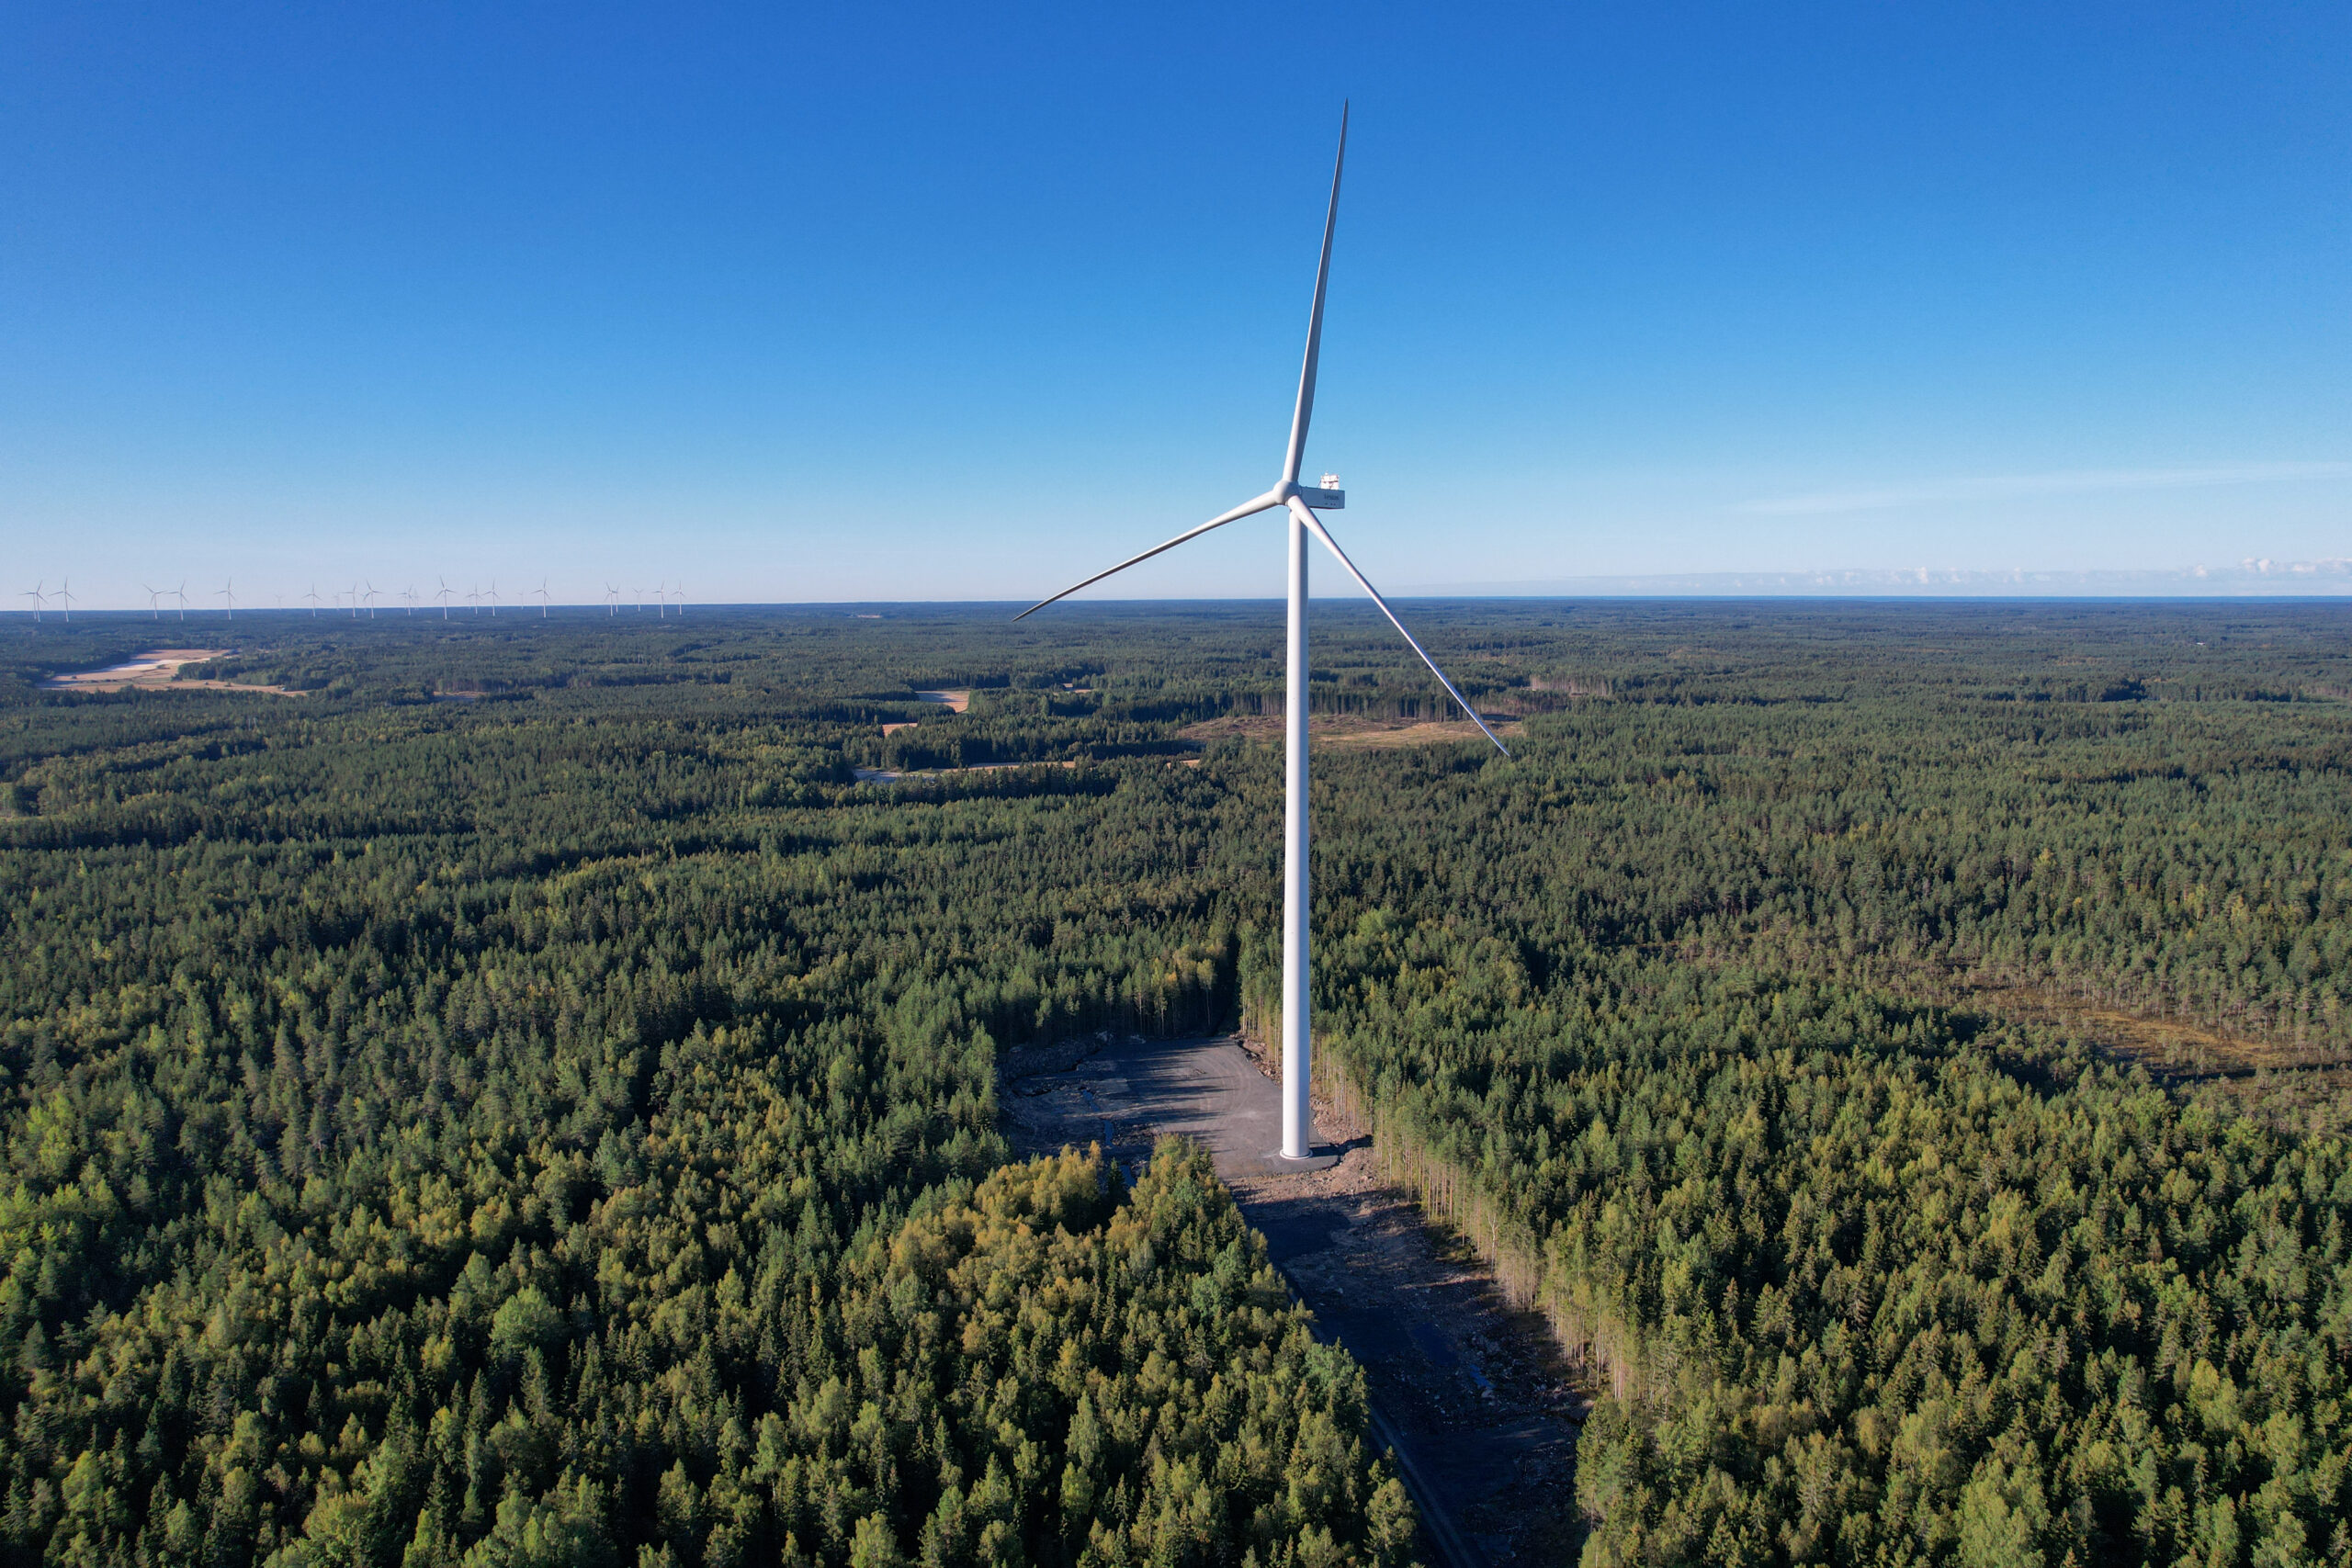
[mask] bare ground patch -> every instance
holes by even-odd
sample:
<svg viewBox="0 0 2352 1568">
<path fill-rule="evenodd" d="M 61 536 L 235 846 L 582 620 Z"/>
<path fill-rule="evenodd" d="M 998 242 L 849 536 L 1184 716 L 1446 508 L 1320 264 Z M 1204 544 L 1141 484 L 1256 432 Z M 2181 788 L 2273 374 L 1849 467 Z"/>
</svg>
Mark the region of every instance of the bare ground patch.
<svg viewBox="0 0 2352 1568">
<path fill-rule="evenodd" d="M 2256 1115 L 2291 1130 L 2312 1135 L 2352 1130 L 2352 1053 L 2334 1045 L 2227 1030 L 2204 1021 L 2140 1010 L 2085 994 L 2071 994 L 2057 983 L 1914 963 L 1880 973 L 1875 981 L 1922 1003 L 1984 1013 L 1991 1018 L 2058 1029 L 2113 1057 L 2144 1066 L 2157 1079 L 2177 1086 L 2215 1085 Z M 1716 966 L 1737 961 L 1738 952 L 1668 946 L 1690 963 Z"/>
<path fill-rule="evenodd" d="M 1343 750 L 1385 749 L 1485 739 L 1469 720 L 1381 720 L 1341 715 L 1312 715 L 1308 721 L 1310 745 L 1322 749 Z M 1225 739 L 1272 740 L 1282 737 L 1285 722 L 1281 715 L 1231 715 L 1187 726 L 1176 731 L 1177 738 L 1204 744 Z M 1488 717 L 1498 735 L 1509 735 L 1518 728 L 1518 720 Z"/>
<path fill-rule="evenodd" d="M 109 694 L 128 690 L 212 690 L 300 696 L 303 693 L 280 686 L 211 680 L 180 679 L 181 667 L 227 657 L 235 650 L 209 649 L 159 649 L 144 652 L 121 664 L 95 671 L 62 673 L 43 682 L 41 689 Z"/>
<path fill-rule="evenodd" d="M 2195 1021 L 2153 1016 L 2068 995 L 2054 987 L 1972 976 L 1957 976 L 1951 983 L 1960 1000 L 2001 1017 L 2064 1028 L 2113 1055 L 2142 1063 L 2159 1077 L 2177 1084 L 2216 1082 L 2250 1111 L 2303 1132 L 2319 1133 L 2352 1127 L 2352 1056 L 2338 1049 L 2229 1032 Z"/>
</svg>

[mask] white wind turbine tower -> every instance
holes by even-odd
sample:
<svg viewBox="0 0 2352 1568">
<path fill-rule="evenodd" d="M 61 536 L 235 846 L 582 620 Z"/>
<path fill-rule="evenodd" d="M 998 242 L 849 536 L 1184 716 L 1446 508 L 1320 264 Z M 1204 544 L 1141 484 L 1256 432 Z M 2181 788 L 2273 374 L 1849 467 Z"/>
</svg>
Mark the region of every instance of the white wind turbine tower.
<svg viewBox="0 0 2352 1568">
<path fill-rule="evenodd" d="M 223 597 L 226 604 L 227 618 L 232 623 L 234 601 L 232 579 L 224 581 L 224 589 L 217 592 L 214 596 Z"/>
<path fill-rule="evenodd" d="M 313 581 L 309 591 L 303 597 L 309 601 L 311 608 L 310 612 L 312 618 L 316 618 L 321 596 L 316 593 L 315 581 Z"/>
<path fill-rule="evenodd" d="M 402 588 L 401 597 L 406 606 L 406 614 L 412 619 L 418 597 L 413 584 Z"/>
<path fill-rule="evenodd" d="M 532 592 L 542 600 L 542 611 L 543 620 L 548 619 L 548 614 L 549 596 L 547 579 L 543 577 L 541 589 Z"/>
<path fill-rule="evenodd" d="M 608 607 L 608 617 L 616 616 L 620 594 L 616 586 L 608 584 L 606 593 L 606 601 Z"/>
<path fill-rule="evenodd" d="M 174 592 L 178 603 L 178 619 L 183 623 L 185 622 L 187 596 L 185 591 L 186 579 Z"/>
<path fill-rule="evenodd" d="M 494 578 L 490 586 L 487 596 L 491 606 L 492 617 L 495 617 L 499 601 L 498 592 Z"/>
<path fill-rule="evenodd" d="M 1093 575 L 1023 612 L 1016 620 L 1126 569 L 1236 520 L 1281 507 L 1289 513 L 1287 680 L 1285 696 L 1285 805 L 1282 1047 L 1283 1142 L 1280 1156 L 1294 1162 L 1313 1157 L 1308 976 L 1307 703 L 1309 685 L 1306 624 L 1309 536 L 1319 541 L 1377 606 L 1482 733 L 1508 757 L 1508 750 L 1338 544 L 1315 510 L 1344 507 L 1336 475 L 1324 475 L 1322 487 L 1305 487 L 1298 480 L 1314 401 L 1326 292 L 1347 130 L 1345 105 L 1294 417 L 1280 478 L 1271 490 L 1155 547 Z"/>
<path fill-rule="evenodd" d="M 66 624 L 70 624 L 71 604 L 74 597 L 70 592 L 70 579 L 62 580 L 61 588 L 56 595 L 63 604 L 63 618 Z"/>
<path fill-rule="evenodd" d="M 151 604 L 151 619 L 160 622 L 159 602 L 164 591 L 159 591 L 142 583 L 142 590 L 150 593 Z"/>
<path fill-rule="evenodd" d="M 41 583 L 37 582 L 35 589 L 22 592 L 19 596 L 32 597 L 35 601 L 34 610 L 37 625 L 40 619 L 42 607 L 47 598 Z"/>
<path fill-rule="evenodd" d="M 446 577 L 437 578 L 440 585 L 435 596 L 440 603 L 445 622 L 449 618 L 449 602 L 455 592 L 446 582 Z"/>
</svg>

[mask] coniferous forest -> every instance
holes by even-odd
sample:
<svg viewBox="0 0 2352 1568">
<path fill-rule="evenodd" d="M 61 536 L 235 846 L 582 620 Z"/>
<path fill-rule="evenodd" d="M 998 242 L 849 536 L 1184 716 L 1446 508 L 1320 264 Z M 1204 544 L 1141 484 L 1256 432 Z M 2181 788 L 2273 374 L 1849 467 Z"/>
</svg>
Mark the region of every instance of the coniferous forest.
<svg viewBox="0 0 2352 1568">
<path fill-rule="evenodd" d="M 318 618 L 9 625 L 0 650 L 0 1551 L 22 1563 L 1375 1565 L 1416 1561 L 1414 1509 L 1372 1435 L 1363 1372 L 1313 1330 L 1202 1156 L 1172 1143 L 1131 1170 L 1088 1150 L 1016 1163 L 996 1123 L 1001 1055 L 1106 1030 L 1167 1035 L 1270 1024 L 1277 985 L 1279 606 L 1069 606 L 1013 627 L 995 607 Z M 1575 1497 L 1589 1563 L 2352 1563 L 2352 609 L 2316 604 L 1423 604 L 1410 617 L 1515 753 L 1397 726 L 1446 716 L 1442 694 L 1367 611 L 1317 609 L 1316 1007 L 1328 1089 L 1373 1127 L 1383 1163 L 1548 1319 L 1591 1386 Z M 160 646 L 229 649 L 184 675 L 293 691 L 56 693 L 42 681 Z"/>
</svg>

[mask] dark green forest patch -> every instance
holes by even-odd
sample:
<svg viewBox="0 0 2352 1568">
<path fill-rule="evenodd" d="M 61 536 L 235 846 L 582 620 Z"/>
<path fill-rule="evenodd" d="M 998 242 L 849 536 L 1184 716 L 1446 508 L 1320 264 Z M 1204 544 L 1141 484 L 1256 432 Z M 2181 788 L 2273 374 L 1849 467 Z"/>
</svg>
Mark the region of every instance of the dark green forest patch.
<svg viewBox="0 0 2352 1568">
<path fill-rule="evenodd" d="M 991 609 L 347 622 L 240 615 L 234 651 L 202 674 L 306 691 L 300 704 L 197 689 L 44 694 L 40 680 L 153 646 L 127 620 L 0 632 L 0 1536 L 15 1561 L 825 1562 L 1375 1562 L 1408 1554 L 1407 1510 L 1363 1437 L 1361 1384 L 1344 1357 L 1317 1350 L 1215 1184 L 1171 1150 L 1132 1190 L 1087 1159 L 1009 1169 L 993 1097 L 1000 1053 L 1108 1028 L 1171 1035 L 1272 1021 L 1279 759 L 1239 738 L 1279 708 L 1278 606 L 1091 607 L 1009 626 Z M 1384 1154 L 1588 1359 L 1600 1397 L 1580 1464 L 1591 1562 L 2295 1562 L 2352 1555 L 2347 1148 L 2323 1070 L 2352 1052 L 2352 623 L 2336 604 L 1614 605 L 1417 605 L 1411 616 L 1483 708 L 1520 717 L 1508 761 L 1466 742 L 1318 750 L 1314 817 L 1317 1015 L 1327 1060 L 1379 1129 Z M 1368 610 L 1318 606 L 1313 712 L 1369 734 L 1445 719 L 1444 698 Z M 2293 1116 L 2102 1052 L 2099 1017 L 2225 1042 L 2309 1077 Z M 942 770 L 878 787 L 858 771 Z"/>
</svg>

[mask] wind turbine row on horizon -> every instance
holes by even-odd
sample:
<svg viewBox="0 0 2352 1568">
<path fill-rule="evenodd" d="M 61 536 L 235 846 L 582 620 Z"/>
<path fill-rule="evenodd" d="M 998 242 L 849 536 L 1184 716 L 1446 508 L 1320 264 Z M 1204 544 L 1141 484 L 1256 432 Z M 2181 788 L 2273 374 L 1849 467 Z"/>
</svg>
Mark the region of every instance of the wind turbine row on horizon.
<svg viewBox="0 0 2352 1568">
<path fill-rule="evenodd" d="M 349 587 L 322 595 L 314 579 L 306 592 L 291 595 L 299 603 L 307 604 L 309 617 L 316 620 L 322 604 L 355 619 L 375 617 L 379 599 L 395 596 L 411 617 L 427 601 L 438 601 L 445 620 L 449 617 L 451 599 L 463 596 L 472 615 L 486 612 L 494 619 L 502 607 L 509 607 L 493 578 L 486 589 L 471 589 L 460 595 L 440 577 L 437 592 L 421 596 L 413 587 L 402 588 L 396 596 L 375 587 L 371 580 L 357 579 Z M 67 579 L 51 591 L 43 580 L 16 596 L 31 599 L 33 621 L 38 625 L 53 601 L 60 606 L 61 618 L 70 625 L 72 605 L 82 597 L 72 593 Z M 175 588 L 159 588 L 141 582 L 139 589 L 148 596 L 151 619 L 160 621 L 162 602 L 175 599 L 179 620 L 186 621 L 188 599 L 186 578 Z M 685 614 L 686 600 L 682 581 L 673 584 L 665 580 L 655 588 L 657 617 Z M 222 600 L 224 615 L 232 622 L 240 601 L 232 580 L 224 580 L 224 587 L 209 595 Z M 549 579 L 543 577 L 540 586 L 519 596 L 539 600 L 543 620 L 550 617 L 552 599 Z M 621 590 L 608 582 L 604 601 L 610 614 L 617 615 Z M 632 587 L 635 610 L 642 611 L 645 590 Z M 279 593 L 278 609 L 287 609 L 287 594 Z"/>
</svg>

